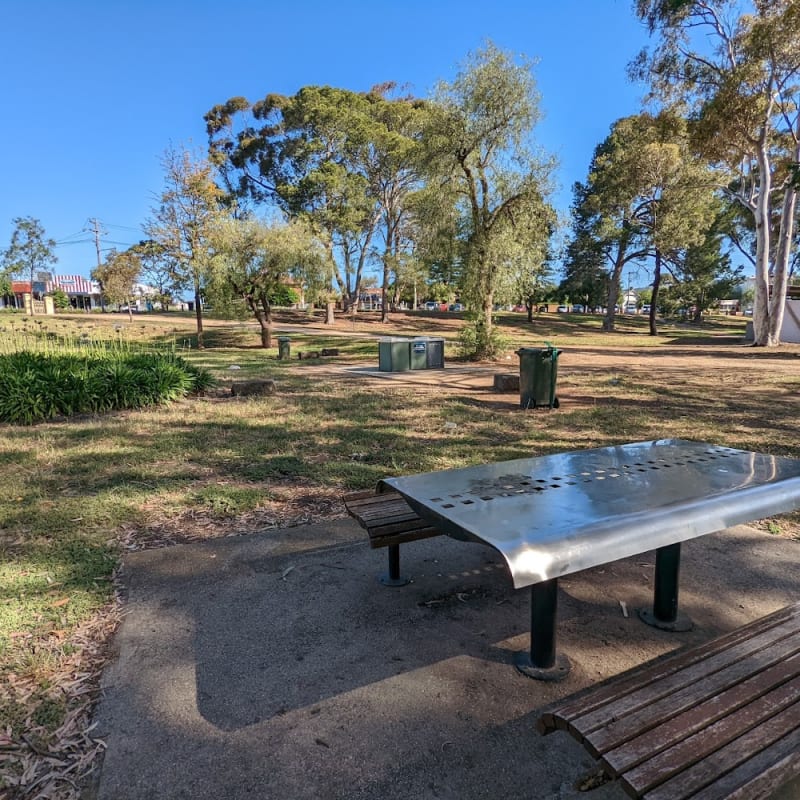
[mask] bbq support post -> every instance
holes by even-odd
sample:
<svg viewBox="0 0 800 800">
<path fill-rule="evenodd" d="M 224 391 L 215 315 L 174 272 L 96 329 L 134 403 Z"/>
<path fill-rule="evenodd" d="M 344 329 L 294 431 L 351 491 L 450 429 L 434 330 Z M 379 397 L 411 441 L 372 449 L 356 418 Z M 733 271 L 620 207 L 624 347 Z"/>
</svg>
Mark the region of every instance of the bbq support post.
<svg viewBox="0 0 800 800">
<path fill-rule="evenodd" d="M 684 632 L 693 629 L 693 621 L 686 615 L 678 612 L 678 592 L 680 565 L 681 543 L 677 542 L 657 549 L 654 582 L 654 593 L 653 610 L 639 609 L 639 616 L 645 623 L 663 630 L 675 632 Z"/>
<path fill-rule="evenodd" d="M 529 651 L 520 651 L 515 654 L 514 661 L 518 670 L 529 677 L 536 679 L 550 681 L 560 681 L 568 675 L 571 667 L 569 660 L 565 655 L 556 653 L 557 580 L 554 578 L 531 585 L 531 630 Z"/>
<path fill-rule="evenodd" d="M 379 581 L 383 586 L 397 587 L 406 586 L 409 582 L 409 578 L 400 575 L 400 548 L 399 544 L 392 544 L 388 546 L 388 555 L 389 571 L 379 577 Z"/>
</svg>

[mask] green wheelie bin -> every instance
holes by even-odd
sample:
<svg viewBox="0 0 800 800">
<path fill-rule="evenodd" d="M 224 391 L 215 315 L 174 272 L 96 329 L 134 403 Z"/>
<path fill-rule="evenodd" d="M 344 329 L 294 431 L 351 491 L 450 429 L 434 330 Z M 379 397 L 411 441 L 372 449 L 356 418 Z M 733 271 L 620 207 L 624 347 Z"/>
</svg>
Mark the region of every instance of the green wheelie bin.
<svg viewBox="0 0 800 800">
<path fill-rule="evenodd" d="M 546 406 L 550 408 L 559 408 L 559 401 L 556 395 L 557 367 L 560 351 L 551 345 L 543 348 L 521 348 L 516 352 L 520 359 L 520 407 L 526 409 Z"/>
</svg>

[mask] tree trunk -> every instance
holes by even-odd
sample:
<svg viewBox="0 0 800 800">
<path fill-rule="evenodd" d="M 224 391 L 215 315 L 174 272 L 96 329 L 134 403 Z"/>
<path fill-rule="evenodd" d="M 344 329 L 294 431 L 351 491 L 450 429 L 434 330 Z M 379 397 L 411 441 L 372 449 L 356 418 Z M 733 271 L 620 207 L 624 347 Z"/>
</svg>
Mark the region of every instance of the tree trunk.
<svg viewBox="0 0 800 800">
<path fill-rule="evenodd" d="M 483 356 L 490 355 L 492 337 L 493 315 L 494 311 L 493 304 L 493 295 L 490 291 L 484 301 L 483 314 L 483 323 L 485 327 L 484 334 L 484 351 Z"/>
<path fill-rule="evenodd" d="M 615 309 L 620 291 L 620 283 L 624 262 L 619 258 L 615 263 L 609 281 L 606 312 L 602 327 L 604 331 L 613 332 L 615 329 Z"/>
<path fill-rule="evenodd" d="M 335 308 L 335 303 L 329 300 L 326 304 L 326 310 L 325 325 L 335 325 L 335 316 L 334 312 Z"/>
<path fill-rule="evenodd" d="M 764 135 L 758 149 L 759 182 L 757 203 L 753 211 L 756 229 L 756 250 L 754 284 L 755 291 L 753 321 L 755 346 L 765 346 L 769 344 L 769 273 L 771 189 L 771 174 L 766 142 Z"/>
<path fill-rule="evenodd" d="M 649 333 L 652 337 L 658 335 L 656 320 L 656 310 L 661 278 L 661 253 L 660 249 L 656 248 L 655 254 L 654 277 L 650 305 L 649 318 Z"/>
<path fill-rule="evenodd" d="M 194 302 L 195 304 L 196 328 L 197 332 L 197 345 L 198 349 L 204 349 L 203 334 L 203 320 L 199 285 L 195 284 Z"/>
<path fill-rule="evenodd" d="M 768 346 L 776 346 L 780 344 L 780 336 L 785 310 L 787 289 L 789 279 L 791 254 L 797 198 L 797 191 L 792 184 L 787 184 L 782 207 L 781 221 L 776 252 L 776 258 L 773 270 L 773 288 L 772 297 L 769 305 Z M 800 150 L 796 156 L 800 159 Z"/>
<path fill-rule="evenodd" d="M 381 323 L 389 323 L 388 294 L 387 289 L 389 284 L 390 278 L 389 259 L 388 261 L 389 254 L 388 250 L 384 255 L 383 264 L 383 275 L 381 295 L 382 299 L 381 314 Z"/>
</svg>

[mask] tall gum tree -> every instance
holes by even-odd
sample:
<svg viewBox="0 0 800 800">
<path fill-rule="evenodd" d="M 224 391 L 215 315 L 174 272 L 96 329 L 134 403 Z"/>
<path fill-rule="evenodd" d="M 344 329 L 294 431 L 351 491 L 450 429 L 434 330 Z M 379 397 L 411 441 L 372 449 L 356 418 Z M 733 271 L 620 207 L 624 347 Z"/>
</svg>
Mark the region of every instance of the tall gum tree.
<svg viewBox="0 0 800 800">
<path fill-rule="evenodd" d="M 387 271 L 399 260 L 402 225 L 406 216 L 404 201 L 416 180 L 413 153 L 416 143 L 413 137 L 420 104 L 409 98 L 388 99 L 393 84 L 385 84 L 366 94 L 330 87 L 306 86 L 292 96 L 270 95 L 253 104 L 239 97 L 211 109 L 205 116 L 209 138 L 210 157 L 236 197 L 275 204 L 290 218 L 306 218 L 327 245 L 334 265 L 334 279 L 346 307 L 357 300 L 365 268 L 375 256 L 375 239 L 381 225 L 384 232 L 384 253 L 380 256 Z"/>
<path fill-rule="evenodd" d="M 390 95 L 397 87 L 393 82 L 374 87 L 367 96 L 371 120 L 368 130 L 371 140 L 370 156 L 367 169 L 371 192 L 379 209 L 380 217 L 379 224 L 383 241 L 382 266 L 383 270 L 382 291 L 382 322 L 389 322 L 389 307 L 396 303 L 402 282 L 413 269 L 404 268 L 414 264 L 414 230 L 412 194 L 421 186 L 421 155 L 420 140 L 425 112 L 425 105 L 411 97 L 392 99 Z M 388 295 L 393 282 L 395 289 L 393 296 Z"/>
<path fill-rule="evenodd" d="M 755 268 L 754 345 L 769 346 L 779 345 L 797 220 L 797 193 L 800 186 L 800 4 L 795 0 L 637 0 L 636 13 L 658 40 L 652 53 L 643 51 L 630 68 L 633 75 L 650 81 L 654 96 L 665 102 L 679 101 L 692 111 L 696 147 L 726 172 L 727 180 L 721 189 L 753 217 L 755 233 Z"/>
<path fill-rule="evenodd" d="M 426 164 L 430 177 L 455 198 L 462 215 L 464 243 L 462 270 L 462 287 L 464 298 L 476 314 L 476 357 L 492 354 L 492 321 L 495 290 L 502 270 L 536 242 L 547 239 L 552 217 L 546 198 L 554 162 L 535 150 L 532 141 L 532 132 L 540 117 L 539 97 L 529 60 L 518 61 L 489 42 L 484 48 L 469 55 L 453 81 L 440 83 L 434 93 L 430 108 L 431 116 L 425 132 Z"/>
<path fill-rule="evenodd" d="M 211 236 L 215 226 L 225 212 L 222 206 L 223 193 L 213 180 L 213 166 L 206 160 L 195 156 L 184 148 L 169 148 L 162 159 L 164 171 L 164 185 L 159 204 L 153 209 L 152 216 L 145 224 L 144 229 L 147 235 L 173 264 L 175 285 L 192 290 L 194 300 L 198 348 L 203 349 L 203 317 L 202 304 L 204 284 L 210 268 L 212 255 Z"/>
<path fill-rule="evenodd" d="M 8 275 L 16 275 L 27 278 L 31 284 L 31 301 L 33 298 L 33 285 L 37 271 L 42 271 L 58 260 L 54 252 L 56 241 L 47 237 L 40 220 L 30 217 L 18 217 L 13 220 L 14 228 L 9 246 L 2 254 L 3 271 Z M 35 313 L 33 303 L 31 303 L 31 314 Z"/>
<path fill-rule="evenodd" d="M 231 294 L 242 300 L 259 324 L 262 348 L 272 347 L 272 299 L 290 280 L 297 280 L 312 288 L 330 281 L 329 264 L 325 250 L 310 233 L 305 225 L 299 222 L 267 224 L 259 220 L 230 218 L 220 221 L 210 238 L 215 251 L 208 289 L 210 296 L 224 300 Z"/>
<path fill-rule="evenodd" d="M 140 255 L 133 247 L 121 252 L 112 249 L 107 255 L 105 261 L 92 270 L 92 278 L 98 282 L 102 287 L 105 298 L 114 303 L 127 305 L 128 318 L 132 321 L 132 300 L 137 282 L 141 274 L 142 264 Z"/>
<path fill-rule="evenodd" d="M 623 270 L 626 265 L 652 259 L 654 264 L 653 298 L 651 303 L 650 334 L 656 335 L 655 309 L 664 258 L 701 241 L 714 218 L 713 179 L 706 165 L 693 157 L 689 150 L 685 121 L 670 112 L 656 116 L 641 114 L 623 118 L 615 122 L 608 137 L 596 148 L 587 183 L 576 185 L 576 201 L 573 209 L 574 235 L 569 256 L 594 261 L 598 250 L 604 254 L 610 266 L 607 310 L 604 325 L 606 330 L 614 330 L 615 305 L 619 295 Z"/>
</svg>

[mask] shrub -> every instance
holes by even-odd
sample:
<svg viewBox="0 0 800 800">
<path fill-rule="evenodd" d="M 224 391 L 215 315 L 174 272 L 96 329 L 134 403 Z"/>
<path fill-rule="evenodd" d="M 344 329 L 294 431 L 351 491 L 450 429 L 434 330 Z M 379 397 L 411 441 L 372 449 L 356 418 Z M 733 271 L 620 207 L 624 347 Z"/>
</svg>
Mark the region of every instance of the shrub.
<svg viewBox="0 0 800 800">
<path fill-rule="evenodd" d="M 459 354 L 466 359 L 476 361 L 494 357 L 509 347 L 509 342 L 501 333 L 496 324 L 488 332 L 483 317 L 479 313 L 467 312 L 467 323 L 461 330 L 458 338 Z"/>
<path fill-rule="evenodd" d="M 114 409 L 135 408 L 173 401 L 190 393 L 205 391 L 213 382 L 209 373 L 170 353 L 95 352 L 86 354 L 64 353 L 43 353 L 23 351 L 0 356 L 0 421 L 18 424 L 30 424 L 60 416 L 69 416 L 80 413 L 109 411 Z"/>
</svg>

